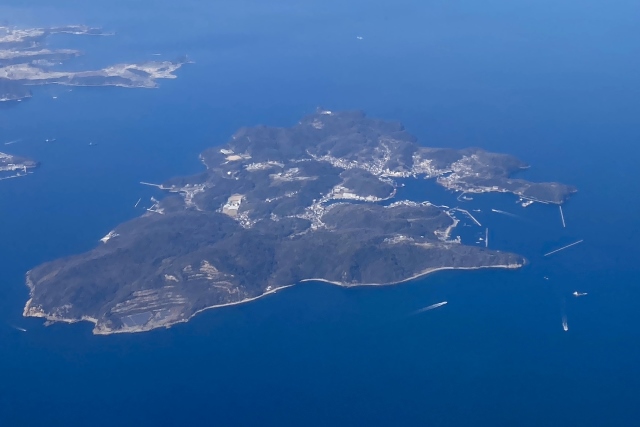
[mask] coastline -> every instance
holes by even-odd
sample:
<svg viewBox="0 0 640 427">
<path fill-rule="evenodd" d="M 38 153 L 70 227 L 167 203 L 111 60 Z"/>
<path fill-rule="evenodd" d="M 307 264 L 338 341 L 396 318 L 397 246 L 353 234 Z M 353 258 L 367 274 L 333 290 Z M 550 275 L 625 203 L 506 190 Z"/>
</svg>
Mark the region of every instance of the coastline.
<svg viewBox="0 0 640 427">
<path fill-rule="evenodd" d="M 34 286 L 29 277 L 30 271 L 27 274 L 26 285 L 29 289 L 30 297 L 25 304 L 23 311 L 23 317 L 29 317 L 42 318 L 46 319 L 46 323 L 51 324 L 57 322 L 71 324 L 85 321 L 93 323 L 94 327 L 92 331 L 93 335 L 107 335 L 125 333 L 137 333 L 150 331 L 156 329 L 163 328 L 167 329 L 174 325 L 187 322 L 197 315 L 205 311 L 212 309 L 243 304 L 253 301 L 287 288 L 292 287 L 299 283 L 310 282 L 316 281 L 346 288 L 363 287 L 393 286 L 417 279 L 439 271 L 448 270 L 474 270 L 495 268 L 506 269 L 517 269 L 522 267 L 526 264 L 526 260 L 521 263 L 468 267 L 437 267 L 425 269 L 421 272 L 410 277 L 397 282 L 379 283 L 364 283 L 358 284 L 333 281 L 318 278 L 304 279 L 296 283 L 282 286 L 269 290 L 257 296 L 230 303 L 214 305 L 202 308 L 192 313 L 189 317 L 169 322 L 165 324 L 158 324 L 146 325 L 134 328 L 123 328 L 115 330 L 109 329 L 105 327 L 98 328 L 98 319 L 88 316 L 83 316 L 80 318 L 67 318 L 45 313 L 40 307 L 32 307 Z"/>
<path fill-rule="evenodd" d="M 498 269 L 517 269 L 523 267 L 526 263 L 518 263 L 515 264 L 483 266 L 471 267 L 435 267 L 427 269 L 415 275 L 397 282 L 379 283 L 356 283 L 358 284 L 331 281 L 324 279 L 315 278 L 309 279 L 303 279 L 298 283 L 315 281 L 322 282 L 346 288 L 359 287 L 371 287 L 392 286 L 408 282 L 416 279 L 421 278 L 438 271 L 451 270 L 473 270 L 497 268 Z"/>
<path fill-rule="evenodd" d="M 230 306 L 238 305 L 253 301 L 286 288 L 294 286 L 295 285 L 287 285 L 272 289 L 258 296 L 241 300 L 235 302 L 210 306 L 200 309 L 194 312 L 187 318 L 178 320 L 162 325 L 156 325 L 147 327 L 143 326 L 137 329 L 102 330 L 94 328 L 93 333 L 95 335 L 108 335 L 120 333 L 133 333 L 146 332 L 155 329 L 163 328 L 167 329 L 174 325 L 182 323 L 186 323 L 198 314 L 211 309 L 220 308 Z M 97 321 L 95 323 L 97 326 Z"/>
</svg>

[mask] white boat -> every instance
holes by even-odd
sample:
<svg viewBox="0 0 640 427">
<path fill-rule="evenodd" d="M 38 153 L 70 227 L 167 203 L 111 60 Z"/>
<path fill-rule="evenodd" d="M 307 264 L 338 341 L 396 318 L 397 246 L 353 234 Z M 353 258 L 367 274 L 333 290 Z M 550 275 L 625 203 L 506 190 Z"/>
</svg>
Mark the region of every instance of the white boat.
<svg viewBox="0 0 640 427">
<path fill-rule="evenodd" d="M 432 310 L 438 308 L 447 304 L 447 301 L 443 301 L 443 302 L 436 303 L 425 307 L 415 311 L 411 314 L 418 314 L 423 312 Z"/>
</svg>

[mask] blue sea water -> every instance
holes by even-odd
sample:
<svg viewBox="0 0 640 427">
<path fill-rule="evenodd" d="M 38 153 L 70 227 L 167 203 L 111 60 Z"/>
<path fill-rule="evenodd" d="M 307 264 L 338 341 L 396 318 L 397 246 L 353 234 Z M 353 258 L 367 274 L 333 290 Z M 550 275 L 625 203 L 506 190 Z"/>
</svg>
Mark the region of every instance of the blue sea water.
<svg viewBox="0 0 640 427">
<path fill-rule="evenodd" d="M 194 61 L 156 90 L 48 87 L 36 88 L 34 98 L 15 108 L 0 110 L 0 141 L 23 140 L 0 150 L 39 159 L 43 165 L 32 176 L 0 182 L 0 426 L 267 425 L 593 426 L 636 425 L 639 418 L 640 354 L 638 265 L 640 150 L 637 5 L 633 2 L 469 1 L 239 1 L 199 2 L 137 1 L 59 2 L 1 0 L 0 15 L 18 25 L 86 23 L 117 31 L 117 36 L 105 38 L 55 37 L 51 44 L 80 47 L 88 53 L 70 65 L 83 68 L 187 53 Z M 89 324 L 43 326 L 40 320 L 20 316 L 28 294 L 23 273 L 41 262 L 91 249 L 115 225 L 143 213 L 132 205 L 157 193 L 138 184 L 202 170 L 196 155 L 206 147 L 225 142 L 239 126 L 262 124 L 288 126 L 320 105 L 333 109 L 362 109 L 377 117 L 401 120 L 425 145 L 457 147 L 474 146 L 514 154 L 533 165 L 523 176 L 538 180 L 556 180 L 576 185 L 580 191 L 564 208 L 568 228 L 562 228 L 557 208 L 537 204 L 523 209 L 508 195 L 486 195 L 465 203 L 429 182 L 410 182 L 401 191 L 408 197 L 483 211 L 476 215 L 484 228 L 460 226 L 463 239 L 472 245 L 487 226 L 492 248 L 521 252 L 531 263 L 517 271 L 444 272 L 394 287 L 343 289 L 315 282 L 300 285 L 252 303 L 205 312 L 188 323 L 143 334 L 95 337 Z M 437 310 L 408 316 L 417 309 L 445 299 L 449 304 Z M 585 242 L 548 258 L 542 254 L 578 239 Z M 491 207 L 517 214 L 517 218 L 490 212 Z M 562 331 L 561 316 L 567 315 L 569 331 Z M 589 294 L 575 299 L 575 289 Z"/>
</svg>

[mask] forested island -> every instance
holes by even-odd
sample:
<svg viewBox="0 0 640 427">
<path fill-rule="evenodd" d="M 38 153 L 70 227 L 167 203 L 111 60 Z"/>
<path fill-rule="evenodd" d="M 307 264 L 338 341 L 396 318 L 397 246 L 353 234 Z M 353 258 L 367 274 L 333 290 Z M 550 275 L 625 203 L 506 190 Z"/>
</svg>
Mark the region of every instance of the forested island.
<svg viewBox="0 0 640 427">
<path fill-rule="evenodd" d="M 105 236 L 95 250 L 46 263 L 29 270 L 25 279 L 31 295 L 24 309 L 24 316 L 42 317 L 52 322 L 92 321 L 95 333 L 139 332 L 186 321 L 202 310 L 250 301 L 283 288 L 309 280 L 321 280 L 342 286 L 382 285 L 402 282 L 442 269 L 518 268 L 527 261 L 520 255 L 463 244 L 451 235 L 458 222 L 450 208 L 426 201 L 397 200 L 396 191 L 400 179 L 432 179 L 448 189 L 463 192 L 508 192 L 532 201 L 561 204 L 576 188 L 558 183 L 534 183 L 511 176 L 528 166 L 511 155 L 486 152 L 478 148 L 461 150 L 420 146 L 401 124 L 366 117 L 362 112 L 333 112 L 320 109 L 291 128 L 255 127 L 239 129 L 224 146 L 211 147 L 200 155 L 206 170 L 196 175 L 171 179 L 157 186 L 169 193 L 140 217 L 120 225 Z"/>
</svg>

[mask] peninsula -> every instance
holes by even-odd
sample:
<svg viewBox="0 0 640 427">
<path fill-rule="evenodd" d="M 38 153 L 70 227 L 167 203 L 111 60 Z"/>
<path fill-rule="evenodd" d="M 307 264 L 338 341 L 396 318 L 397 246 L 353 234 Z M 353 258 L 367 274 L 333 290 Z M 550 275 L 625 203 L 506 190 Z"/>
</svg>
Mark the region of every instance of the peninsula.
<svg viewBox="0 0 640 427">
<path fill-rule="evenodd" d="M 399 179 L 432 179 L 448 189 L 467 192 L 506 192 L 559 205 L 576 189 L 559 183 L 534 183 L 510 177 L 528 165 L 513 157 L 473 148 L 462 150 L 423 147 L 398 123 L 368 118 L 361 112 L 335 112 L 319 110 L 290 128 L 255 127 L 239 129 L 224 146 L 213 147 L 200 154 L 206 170 L 196 175 L 171 179 L 157 186 L 169 194 L 153 204 L 144 215 L 116 227 L 91 251 L 39 265 L 25 275 L 31 295 L 24 309 L 24 316 L 41 317 L 51 322 L 93 321 L 95 334 L 144 331 L 186 321 L 202 310 L 250 301 L 283 288 L 311 280 L 320 280 L 343 286 L 383 285 L 400 283 L 441 269 L 518 268 L 526 262 L 520 255 L 464 244 L 452 235 L 458 222 L 452 209 L 425 201 L 400 200 L 396 195 Z"/>
<path fill-rule="evenodd" d="M 58 67 L 66 61 L 82 55 L 81 51 L 70 49 L 48 49 L 45 44 L 50 35 L 63 33 L 67 34 L 99 36 L 110 35 L 97 28 L 82 26 L 67 26 L 63 27 L 21 29 L 10 27 L 0 27 L 0 102 L 24 100 L 32 95 L 27 86 L 51 84 L 74 86 L 115 86 L 135 88 L 157 88 L 157 79 L 168 79 L 176 77 L 174 72 L 187 62 L 186 57 L 171 61 L 147 61 L 139 63 L 126 63 L 113 65 L 97 70 L 82 70 L 66 71 Z"/>
</svg>

